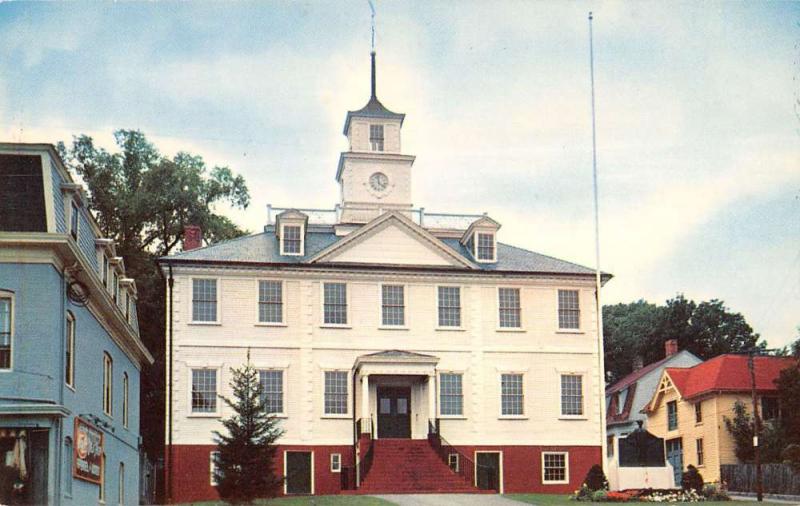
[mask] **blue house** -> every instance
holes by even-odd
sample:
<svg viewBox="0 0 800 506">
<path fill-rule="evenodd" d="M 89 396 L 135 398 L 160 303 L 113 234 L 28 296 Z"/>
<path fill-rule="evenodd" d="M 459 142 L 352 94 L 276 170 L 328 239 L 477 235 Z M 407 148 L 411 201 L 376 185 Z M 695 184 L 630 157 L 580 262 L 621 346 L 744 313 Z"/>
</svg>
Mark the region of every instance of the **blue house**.
<svg viewBox="0 0 800 506">
<path fill-rule="evenodd" d="M 139 338 L 136 307 L 136 283 L 125 275 L 124 260 L 116 255 L 113 241 L 104 237 L 88 209 L 83 187 L 73 181 L 52 145 L 0 143 L 0 504 L 138 504 L 140 440 L 139 429 L 139 389 L 141 368 L 154 360 Z"/>
</svg>

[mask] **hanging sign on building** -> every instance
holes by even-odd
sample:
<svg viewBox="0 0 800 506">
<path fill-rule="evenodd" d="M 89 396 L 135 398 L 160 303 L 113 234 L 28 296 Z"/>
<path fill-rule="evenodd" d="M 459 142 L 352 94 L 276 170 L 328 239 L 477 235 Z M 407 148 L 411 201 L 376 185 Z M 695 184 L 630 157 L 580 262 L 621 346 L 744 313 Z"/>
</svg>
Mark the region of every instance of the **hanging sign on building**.
<svg viewBox="0 0 800 506">
<path fill-rule="evenodd" d="M 99 484 L 101 483 L 103 474 L 103 459 L 104 445 L 103 433 L 97 428 L 80 418 L 76 417 L 74 423 L 74 445 L 73 476 L 80 479 Z"/>
</svg>

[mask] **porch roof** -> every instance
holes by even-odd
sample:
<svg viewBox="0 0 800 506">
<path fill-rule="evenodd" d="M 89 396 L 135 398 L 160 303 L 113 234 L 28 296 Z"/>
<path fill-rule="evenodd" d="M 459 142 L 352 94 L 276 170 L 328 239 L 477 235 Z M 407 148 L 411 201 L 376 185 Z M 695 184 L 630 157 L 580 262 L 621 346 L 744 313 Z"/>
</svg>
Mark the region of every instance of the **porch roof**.
<svg viewBox="0 0 800 506">
<path fill-rule="evenodd" d="M 401 350 L 385 350 L 378 352 L 372 353 L 359 356 L 355 362 L 355 368 L 358 370 L 362 364 L 400 364 L 407 365 L 411 364 L 435 366 L 439 361 L 438 357 L 431 355 Z"/>
</svg>

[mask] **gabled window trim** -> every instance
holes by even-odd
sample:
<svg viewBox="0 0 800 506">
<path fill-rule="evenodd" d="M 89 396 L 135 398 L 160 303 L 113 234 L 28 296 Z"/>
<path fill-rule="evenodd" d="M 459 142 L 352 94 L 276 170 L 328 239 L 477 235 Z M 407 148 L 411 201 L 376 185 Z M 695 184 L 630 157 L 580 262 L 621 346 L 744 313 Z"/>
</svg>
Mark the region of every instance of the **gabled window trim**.
<svg viewBox="0 0 800 506">
<path fill-rule="evenodd" d="M 0 368 L 0 373 L 11 372 L 14 370 L 14 350 L 15 328 L 15 310 L 16 306 L 15 301 L 15 293 L 8 290 L 0 290 L 0 299 L 6 299 L 10 300 L 10 321 L 9 352 L 9 364 L 7 368 Z"/>
<path fill-rule="evenodd" d="M 305 256 L 305 227 L 303 223 L 299 222 L 296 223 L 292 222 L 280 224 L 279 240 L 280 254 L 283 256 Z M 295 227 L 299 228 L 300 251 L 296 253 L 294 252 L 286 252 L 285 249 L 284 236 L 286 227 Z"/>
<path fill-rule="evenodd" d="M 254 326 L 271 327 L 287 327 L 286 304 L 287 295 L 286 292 L 286 285 L 285 280 L 273 278 L 257 278 L 255 281 L 255 291 L 256 297 Z M 276 282 L 281 284 L 281 322 L 266 322 L 260 320 L 260 307 L 261 303 L 260 296 L 260 286 L 261 282 Z"/>
<path fill-rule="evenodd" d="M 188 297 L 190 321 L 187 323 L 190 325 L 205 325 L 218 326 L 222 324 L 222 306 L 220 298 L 221 292 L 221 279 L 223 278 L 212 276 L 193 276 L 189 278 L 189 292 Z M 215 280 L 216 284 L 216 320 L 212 321 L 200 320 L 198 321 L 194 320 L 193 302 L 194 302 L 194 279 L 203 280 Z"/>
<path fill-rule="evenodd" d="M 472 242 L 473 248 L 472 255 L 476 262 L 481 263 L 497 263 L 497 246 L 496 231 L 476 230 L 473 234 Z M 479 244 L 481 235 L 486 236 L 490 236 L 492 239 L 492 258 L 488 259 L 481 259 L 479 253 Z"/>
</svg>

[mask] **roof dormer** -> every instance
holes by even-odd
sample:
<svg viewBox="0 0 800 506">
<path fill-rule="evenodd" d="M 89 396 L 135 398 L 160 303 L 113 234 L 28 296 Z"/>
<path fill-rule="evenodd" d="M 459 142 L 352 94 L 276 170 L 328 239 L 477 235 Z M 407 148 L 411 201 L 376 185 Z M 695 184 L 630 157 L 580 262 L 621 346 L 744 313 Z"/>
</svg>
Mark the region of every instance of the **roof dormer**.
<svg viewBox="0 0 800 506">
<path fill-rule="evenodd" d="M 469 250 L 474 260 L 480 263 L 497 263 L 497 232 L 501 226 L 498 222 L 484 215 L 469 226 L 463 235 L 460 242 Z"/>
<path fill-rule="evenodd" d="M 276 216 L 275 232 L 279 240 L 279 251 L 281 256 L 304 256 L 305 252 L 305 238 L 308 221 L 308 216 L 305 214 L 296 210 L 288 210 L 281 213 Z"/>
</svg>

